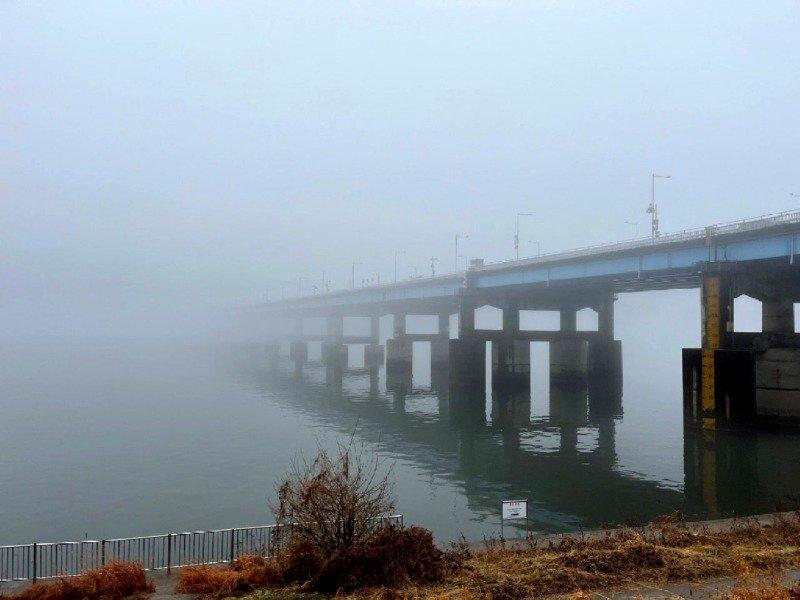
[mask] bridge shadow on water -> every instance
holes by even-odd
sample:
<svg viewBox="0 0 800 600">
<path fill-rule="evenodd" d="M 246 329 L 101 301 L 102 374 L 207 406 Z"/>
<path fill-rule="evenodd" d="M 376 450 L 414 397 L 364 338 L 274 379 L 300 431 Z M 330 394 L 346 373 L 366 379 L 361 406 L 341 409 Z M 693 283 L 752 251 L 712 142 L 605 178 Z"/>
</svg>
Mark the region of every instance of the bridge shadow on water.
<svg viewBox="0 0 800 600">
<path fill-rule="evenodd" d="M 583 385 L 551 385 L 548 398 L 540 400 L 533 411 L 530 391 L 518 392 L 508 389 L 449 390 L 446 373 L 431 373 L 430 387 L 414 388 L 409 378 L 387 383 L 385 369 L 332 371 L 320 365 L 307 365 L 298 373 L 287 363 L 274 367 L 252 358 L 235 362 L 235 376 L 280 404 L 334 431 L 349 435 L 356 428 L 356 437 L 396 460 L 409 462 L 457 487 L 471 512 L 489 517 L 498 513 L 500 500 L 528 498 L 530 531 L 559 531 L 626 523 L 641 523 L 678 510 L 695 519 L 769 512 L 793 503 L 792 492 L 800 490 L 799 447 L 797 433 L 758 430 L 706 431 L 687 426 L 683 432 L 683 485 L 670 485 L 661 480 L 622 469 L 618 461 L 617 440 L 623 412 L 621 390 L 590 381 Z"/>
</svg>

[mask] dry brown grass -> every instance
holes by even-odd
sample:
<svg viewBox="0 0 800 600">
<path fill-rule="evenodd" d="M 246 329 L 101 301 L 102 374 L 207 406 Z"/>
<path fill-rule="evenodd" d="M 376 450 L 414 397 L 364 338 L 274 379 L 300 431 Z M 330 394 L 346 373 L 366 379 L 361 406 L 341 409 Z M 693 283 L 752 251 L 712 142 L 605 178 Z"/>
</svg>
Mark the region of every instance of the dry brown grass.
<svg viewBox="0 0 800 600">
<path fill-rule="evenodd" d="M 292 586 L 307 592 L 349 592 L 367 587 L 399 588 L 406 586 L 420 586 L 441 581 L 453 563 L 452 555 L 444 553 L 436 547 L 430 531 L 416 527 L 403 529 L 387 526 L 363 542 L 343 549 L 326 558 L 315 552 L 315 547 L 307 542 L 296 541 L 269 560 L 254 555 L 243 557 L 229 566 L 201 566 L 187 568 L 181 571 L 176 592 L 221 596 L 263 588 L 283 588 Z"/>
<path fill-rule="evenodd" d="M 0 596 L 1 599 L 26 600 L 117 600 L 133 596 L 149 594 L 155 591 L 154 583 L 147 580 L 144 569 L 138 564 L 111 562 L 99 569 L 88 571 L 78 577 L 62 578 L 46 583 L 37 583 L 11 596 Z"/>
<path fill-rule="evenodd" d="M 797 590 L 760 582 L 758 577 L 800 565 L 800 513 L 763 525 L 752 519 L 738 521 L 724 533 L 689 526 L 679 518 L 665 519 L 646 528 L 616 530 L 593 536 L 570 536 L 546 541 L 534 540 L 512 547 L 502 541 L 488 544 L 485 551 L 471 555 L 462 544 L 447 554 L 435 549 L 429 532 L 418 528 L 382 530 L 367 541 L 325 559 L 311 549 L 288 550 L 269 562 L 254 558 L 250 568 L 228 569 L 217 588 L 192 588 L 193 593 L 224 594 L 262 586 L 296 594 L 299 590 L 350 595 L 373 600 L 515 600 L 561 594 L 583 599 L 589 591 L 639 584 L 659 584 L 674 581 L 697 581 L 723 576 L 742 576 L 746 582 L 734 589 L 724 600 L 757 600 L 769 598 L 800 600 Z"/>
<path fill-rule="evenodd" d="M 767 525 L 760 525 L 754 520 L 742 520 L 727 532 L 711 532 L 704 528 L 692 529 L 679 519 L 669 519 L 644 529 L 615 531 L 592 537 L 566 537 L 558 541 L 538 542 L 531 540 L 521 548 L 512 548 L 501 542 L 490 544 L 488 550 L 466 558 L 462 567 L 451 571 L 442 583 L 427 587 L 415 586 L 392 592 L 391 598 L 460 598 L 496 600 L 513 600 L 559 594 L 569 594 L 646 582 L 692 581 L 748 573 L 768 573 L 800 564 L 800 518 L 796 515 L 792 518 L 778 519 Z M 385 597 L 385 590 L 372 590 L 369 595 Z"/>
</svg>

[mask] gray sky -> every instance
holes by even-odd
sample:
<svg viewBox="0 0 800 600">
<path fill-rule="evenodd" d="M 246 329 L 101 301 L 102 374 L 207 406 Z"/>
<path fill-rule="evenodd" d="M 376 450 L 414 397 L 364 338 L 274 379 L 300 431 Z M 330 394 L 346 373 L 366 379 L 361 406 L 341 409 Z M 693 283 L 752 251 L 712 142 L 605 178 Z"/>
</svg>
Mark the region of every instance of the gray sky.
<svg viewBox="0 0 800 600">
<path fill-rule="evenodd" d="M 4 306 L 51 307 L 74 305 L 220 305 L 253 302 L 301 274 L 318 283 L 325 268 L 335 288 L 346 286 L 354 257 L 361 262 L 358 278 L 376 272 L 391 279 L 394 250 L 408 251 L 400 261 L 401 275 L 413 264 L 426 274 L 429 256 L 439 256 L 441 270 L 452 269 L 454 232 L 470 233 L 463 254 L 494 259 L 511 257 L 515 212 L 534 212 L 523 224 L 522 241 L 539 240 L 544 252 L 634 236 L 633 219 L 646 233 L 651 170 L 674 175 L 657 189 L 664 231 L 800 207 L 798 165 L 800 154 L 800 5 L 797 1 L 721 2 L 140 2 L 3 2 L 0 6 L 0 282 Z"/>
</svg>

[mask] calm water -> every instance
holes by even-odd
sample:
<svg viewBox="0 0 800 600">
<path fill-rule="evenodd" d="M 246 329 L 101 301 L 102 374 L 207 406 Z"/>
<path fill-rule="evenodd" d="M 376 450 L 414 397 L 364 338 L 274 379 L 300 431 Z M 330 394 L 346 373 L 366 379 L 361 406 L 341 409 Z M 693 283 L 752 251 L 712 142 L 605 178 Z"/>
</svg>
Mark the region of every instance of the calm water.
<svg viewBox="0 0 800 600">
<path fill-rule="evenodd" d="M 475 538 L 499 532 L 499 504 L 502 499 L 529 498 L 531 531 L 557 531 L 648 519 L 677 509 L 698 517 L 769 511 L 800 494 L 800 435 L 790 432 L 701 432 L 684 429 L 681 412 L 680 347 L 697 345 L 697 300 L 694 292 L 625 296 L 617 303 L 617 335 L 623 342 L 625 381 L 621 412 L 597 414 L 579 394 L 547 388 L 547 346 L 534 344 L 532 398 L 450 398 L 431 390 L 425 346 L 416 347 L 414 389 L 406 393 L 386 392 L 383 372 L 371 383 L 369 373 L 346 373 L 340 387 L 327 385 L 323 369 L 309 366 L 298 381 L 287 363 L 272 373 L 258 352 L 212 344 L 120 342 L 102 344 L 67 342 L 6 345 L 0 357 L 0 544 L 133 535 L 272 522 L 268 506 L 276 482 L 292 459 L 351 437 L 394 464 L 398 511 L 444 538 Z"/>
</svg>

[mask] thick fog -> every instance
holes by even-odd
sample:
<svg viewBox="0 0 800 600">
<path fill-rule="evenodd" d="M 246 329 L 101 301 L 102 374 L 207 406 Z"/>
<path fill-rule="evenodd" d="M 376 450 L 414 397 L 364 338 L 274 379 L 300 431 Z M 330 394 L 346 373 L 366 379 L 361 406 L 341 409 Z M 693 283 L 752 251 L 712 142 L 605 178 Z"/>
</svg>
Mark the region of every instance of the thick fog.
<svg viewBox="0 0 800 600">
<path fill-rule="evenodd" d="M 399 278 L 429 273 L 431 256 L 439 273 L 454 270 L 454 234 L 466 234 L 458 258 L 511 259 L 516 212 L 533 213 L 521 220 L 521 254 L 552 251 L 647 234 L 651 171 L 673 176 L 656 184 L 663 231 L 673 231 L 798 207 L 799 195 L 800 6 L 795 2 L 380 2 L 376 3 L 300 2 L 5 2 L 0 9 L 0 248 L 1 316 L 4 342 L 46 335 L 80 336 L 174 334 L 209 312 L 321 288 L 323 271 L 334 289 L 349 286 L 354 261 L 356 280 L 393 280 L 396 251 Z"/>
</svg>

